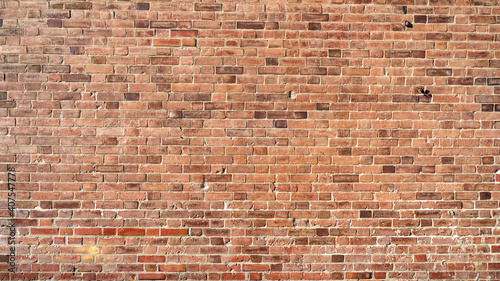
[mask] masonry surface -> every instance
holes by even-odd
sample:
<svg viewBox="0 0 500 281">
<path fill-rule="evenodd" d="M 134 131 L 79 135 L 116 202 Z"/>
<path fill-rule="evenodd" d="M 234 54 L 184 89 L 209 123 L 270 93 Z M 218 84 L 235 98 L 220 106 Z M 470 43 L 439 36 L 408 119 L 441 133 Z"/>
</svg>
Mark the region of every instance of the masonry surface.
<svg viewBox="0 0 500 281">
<path fill-rule="evenodd" d="M 16 272 L 8 272 L 9 228 L 1 227 L 0 280 L 336 280 L 347 279 L 426 280 L 500 280 L 500 173 L 496 173 L 500 163 L 500 9 L 498 0 L 324 0 L 191 2 L 187 1 L 66 1 L 0 1 L 0 166 L 2 177 L 0 211 L 2 225 L 7 225 L 7 168 L 15 166 Z"/>
</svg>

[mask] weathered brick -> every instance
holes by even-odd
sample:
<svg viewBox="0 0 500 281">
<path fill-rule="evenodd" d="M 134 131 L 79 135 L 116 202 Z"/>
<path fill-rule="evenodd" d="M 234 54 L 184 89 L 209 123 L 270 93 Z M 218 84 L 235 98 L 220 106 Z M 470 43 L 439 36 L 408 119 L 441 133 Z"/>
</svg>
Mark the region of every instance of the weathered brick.
<svg viewBox="0 0 500 281">
<path fill-rule="evenodd" d="M 16 108 L 17 104 L 16 101 L 7 101 L 3 100 L 5 101 L 0 101 L 0 108 Z"/>
<path fill-rule="evenodd" d="M 498 4 L 498 0 L 471 0 L 470 3 L 471 5 L 476 6 L 497 6 Z"/>
<path fill-rule="evenodd" d="M 371 279 L 372 277 L 372 273 L 370 272 L 347 272 L 345 276 L 346 279 Z"/>
<path fill-rule="evenodd" d="M 412 280 L 498 278 L 499 263 L 486 254 L 499 254 L 497 221 L 500 174 L 498 167 L 500 92 L 497 25 L 500 21 L 498 0 L 405 0 L 291 1 L 278 3 L 151 1 L 20 1 L 3 1 L 0 19 L 0 168 L 16 167 L 16 209 L 18 272 L 0 272 L 0 279 L 185 280 Z M 441 257 L 458 253 L 454 261 L 441 265 Z M 2 210 L 5 225 L 11 215 L 7 207 Z M 8 248 L 0 260 L 8 261 Z M 417 89 L 428 89 L 430 98 Z"/>
<path fill-rule="evenodd" d="M 150 3 L 144 2 L 139 2 L 137 3 L 136 4 L 136 10 L 149 10 L 150 8 Z"/>
<path fill-rule="evenodd" d="M 264 29 L 265 27 L 265 23 L 263 22 L 237 22 L 237 28 L 240 29 Z"/>
<path fill-rule="evenodd" d="M 333 182 L 359 182 L 359 175 L 333 175 Z"/>
<path fill-rule="evenodd" d="M 216 73 L 219 74 L 242 74 L 243 72 L 243 67 L 232 67 L 227 66 L 223 67 L 216 67 Z"/>
<path fill-rule="evenodd" d="M 63 74 L 62 79 L 66 82 L 90 82 L 91 80 L 91 75 L 83 74 Z"/>
<path fill-rule="evenodd" d="M 152 57 L 151 59 L 151 63 L 154 65 L 178 65 L 179 63 L 179 58 L 175 57 Z"/>
<path fill-rule="evenodd" d="M 184 236 L 188 235 L 188 229 L 162 229 L 161 228 L 160 235 L 165 236 Z"/>
<path fill-rule="evenodd" d="M 452 76 L 452 69 L 426 69 L 426 75 L 429 76 Z"/>
<path fill-rule="evenodd" d="M 462 78 L 448 78 L 447 80 L 447 84 L 450 85 L 473 85 L 473 78 L 471 77 L 466 77 Z"/>
<path fill-rule="evenodd" d="M 22 36 L 24 30 L 20 28 L 4 28 L 0 29 L 0 36 Z"/>
<path fill-rule="evenodd" d="M 197 37 L 198 35 L 198 30 L 171 30 L 170 32 L 170 36 L 173 37 Z"/>
<path fill-rule="evenodd" d="M 303 14 L 302 15 L 302 20 L 305 21 L 322 22 L 329 21 L 329 15 L 327 14 L 309 14 L 305 13 Z"/>
<path fill-rule="evenodd" d="M 70 10 L 79 10 L 77 9 L 87 10 L 91 9 L 92 5 L 92 3 L 90 2 L 78 2 L 74 1 L 76 2 L 68 2 L 64 4 L 64 8 Z"/>
<path fill-rule="evenodd" d="M 117 235 L 128 236 L 140 236 L 145 235 L 145 229 L 137 228 L 118 228 L 117 233 Z"/>
<path fill-rule="evenodd" d="M 427 22 L 430 23 L 453 23 L 454 21 L 454 17 L 452 16 L 428 16 Z"/>
<path fill-rule="evenodd" d="M 151 21 L 149 25 L 150 28 L 161 29 L 167 29 L 176 28 L 177 26 L 177 22 L 175 21 Z"/>
<path fill-rule="evenodd" d="M 42 72 L 49 73 L 70 73 L 70 66 L 68 65 L 43 65 L 42 68 Z"/>
<path fill-rule="evenodd" d="M 222 11 L 222 4 L 218 3 L 195 3 L 195 11 Z"/>
</svg>

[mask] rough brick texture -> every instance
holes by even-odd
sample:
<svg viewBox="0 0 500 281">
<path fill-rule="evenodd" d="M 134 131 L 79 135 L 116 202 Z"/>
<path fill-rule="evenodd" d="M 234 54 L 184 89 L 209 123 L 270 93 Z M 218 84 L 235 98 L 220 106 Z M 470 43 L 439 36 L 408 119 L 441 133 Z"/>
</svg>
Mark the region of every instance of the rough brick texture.
<svg viewBox="0 0 500 281">
<path fill-rule="evenodd" d="M 498 0 L 357 0 L 223 1 L 207 2 L 176 1 L 0 1 L 0 167 L 2 171 L 2 226 L 7 218 L 7 167 L 16 167 L 17 270 L 9 274 L 6 263 L 1 264 L 0 280 L 318 280 L 367 279 L 408 280 L 500 280 L 500 173 L 495 174 L 500 165 L 500 9 Z M 2 229 L 1 261 L 8 261 L 7 229 Z"/>
</svg>

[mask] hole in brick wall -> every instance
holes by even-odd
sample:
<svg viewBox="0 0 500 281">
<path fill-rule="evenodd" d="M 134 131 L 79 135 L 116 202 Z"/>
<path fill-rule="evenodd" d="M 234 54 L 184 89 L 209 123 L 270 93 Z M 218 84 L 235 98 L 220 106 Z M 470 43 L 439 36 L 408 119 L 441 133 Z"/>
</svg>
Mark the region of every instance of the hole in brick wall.
<svg viewBox="0 0 500 281">
<path fill-rule="evenodd" d="M 426 97 L 430 98 L 431 97 L 433 96 L 430 93 L 430 91 L 425 89 L 426 88 L 420 87 L 422 88 L 418 88 L 417 91 L 422 94 Z"/>
<path fill-rule="evenodd" d="M 203 180 L 200 187 L 202 190 L 206 190 L 210 187 L 206 184 L 205 179 L 205 175 L 203 175 Z"/>
</svg>

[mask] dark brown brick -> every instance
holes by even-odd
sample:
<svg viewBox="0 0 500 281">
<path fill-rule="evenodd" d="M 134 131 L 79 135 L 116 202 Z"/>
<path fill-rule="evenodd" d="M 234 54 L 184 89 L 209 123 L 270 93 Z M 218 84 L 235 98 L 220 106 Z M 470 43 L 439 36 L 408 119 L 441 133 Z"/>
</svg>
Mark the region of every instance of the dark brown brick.
<svg viewBox="0 0 500 281">
<path fill-rule="evenodd" d="M 494 164 L 494 157 L 492 156 L 484 156 L 480 159 L 482 160 L 482 164 L 485 165 L 489 165 Z"/>
<path fill-rule="evenodd" d="M 308 14 L 304 13 L 303 15 L 302 13 L 302 21 L 322 22 L 326 22 L 329 21 L 329 15 L 327 14 Z"/>
<path fill-rule="evenodd" d="M 218 3 L 195 3 L 195 11 L 222 11 L 222 4 Z"/>
<path fill-rule="evenodd" d="M 372 277 L 372 273 L 370 272 L 348 272 L 345 274 L 345 278 L 348 279 L 371 279 Z"/>
<path fill-rule="evenodd" d="M 330 104 L 328 103 L 316 103 L 316 110 L 329 110 Z"/>
<path fill-rule="evenodd" d="M 139 93 L 126 93 L 124 94 L 125 100 L 130 101 L 138 101 L 140 97 Z"/>
<path fill-rule="evenodd" d="M 489 67 L 496 68 L 500 68 L 500 60 L 489 60 Z"/>
<path fill-rule="evenodd" d="M 237 29 L 264 29 L 265 27 L 265 23 L 263 22 L 237 22 Z"/>
<path fill-rule="evenodd" d="M 312 23 L 308 23 L 308 30 L 321 30 L 321 23 L 314 23 L 310 22 Z"/>
<path fill-rule="evenodd" d="M 91 75 L 83 74 L 63 74 L 63 81 L 68 82 L 90 82 L 91 80 Z"/>
<path fill-rule="evenodd" d="M 417 200 L 442 200 L 441 193 L 435 192 L 417 192 L 416 197 Z"/>
<path fill-rule="evenodd" d="M 395 173 L 395 166 L 383 166 L 383 173 Z"/>
<path fill-rule="evenodd" d="M 266 65 L 270 65 L 275 66 L 279 65 L 279 59 L 277 58 L 266 58 Z"/>
<path fill-rule="evenodd" d="M 338 148 L 338 155 L 342 155 L 347 156 L 352 155 L 352 149 L 348 147 L 340 147 L 342 148 Z"/>
<path fill-rule="evenodd" d="M 287 121 L 285 120 L 275 120 L 274 123 L 274 127 L 277 128 L 287 128 Z"/>
<path fill-rule="evenodd" d="M 481 107 L 481 111 L 486 112 L 493 112 L 494 110 L 494 105 L 492 104 L 482 104 Z"/>
<path fill-rule="evenodd" d="M 341 57 L 341 49 L 329 49 L 328 52 L 328 56 L 331 57 Z"/>
<path fill-rule="evenodd" d="M 150 8 L 150 3 L 144 2 L 139 2 L 137 3 L 136 4 L 136 10 L 149 10 Z"/>
<path fill-rule="evenodd" d="M 365 210 L 361 211 L 360 212 L 360 218 L 372 218 L 372 211 L 368 211 Z"/>
<path fill-rule="evenodd" d="M 491 193 L 492 192 L 481 192 L 479 193 L 480 197 L 480 200 L 490 200 L 492 198 Z"/>
<path fill-rule="evenodd" d="M 414 18 L 414 23 L 427 23 L 427 16 L 425 15 L 415 15 Z"/>
<path fill-rule="evenodd" d="M 53 204 L 53 208 L 56 209 L 76 209 L 80 208 L 81 205 L 79 201 L 54 201 Z"/>
</svg>

